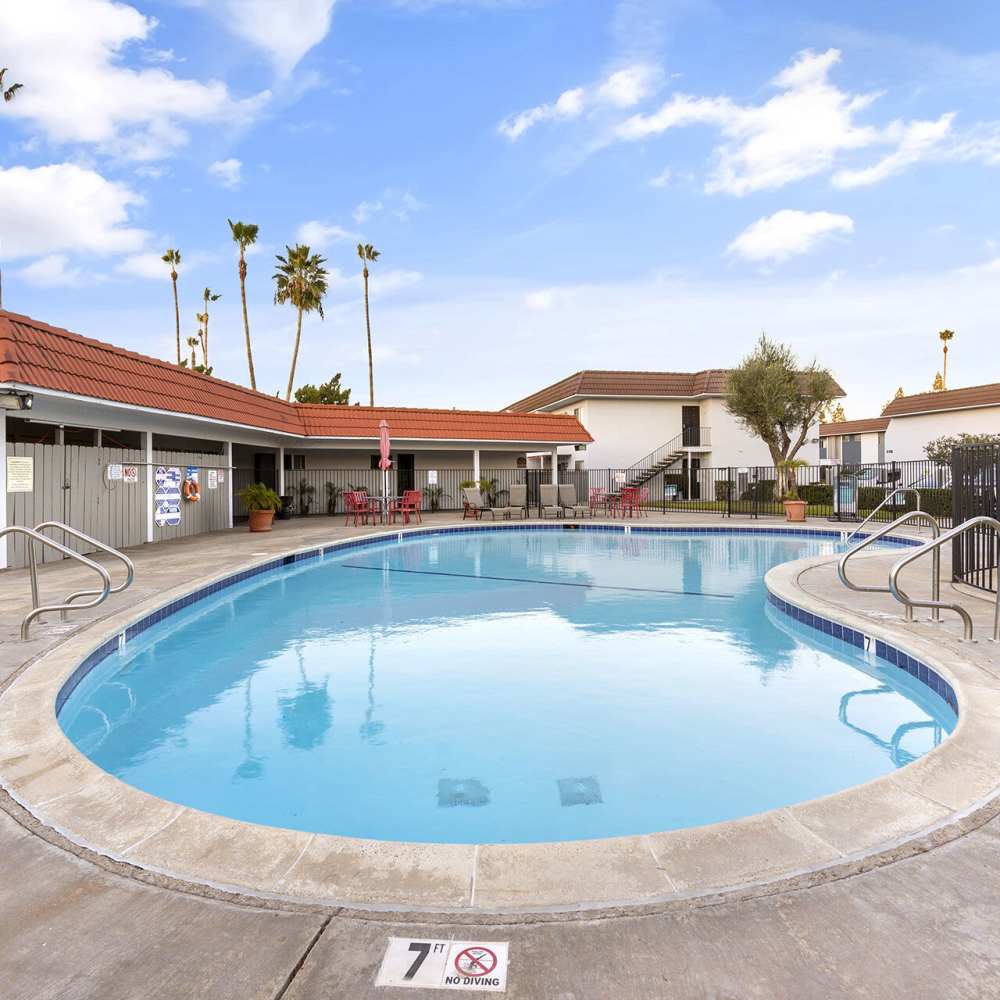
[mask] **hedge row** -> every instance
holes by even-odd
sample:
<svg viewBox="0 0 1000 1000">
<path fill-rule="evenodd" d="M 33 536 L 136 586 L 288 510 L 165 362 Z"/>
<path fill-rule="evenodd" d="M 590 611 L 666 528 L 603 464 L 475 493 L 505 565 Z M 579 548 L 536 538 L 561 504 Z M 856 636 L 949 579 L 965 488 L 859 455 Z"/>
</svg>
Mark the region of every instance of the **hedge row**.
<svg viewBox="0 0 1000 1000">
<path fill-rule="evenodd" d="M 918 490 L 920 497 L 920 509 L 936 517 L 950 517 L 952 513 L 952 490 L 944 488 L 922 488 Z M 886 491 L 879 487 L 860 487 L 858 491 L 858 510 L 866 512 L 873 510 L 884 500 Z M 897 516 L 903 513 L 916 509 L 916 499 L 911 491 L 899 495 L 883 509 Z"/>
</svg>

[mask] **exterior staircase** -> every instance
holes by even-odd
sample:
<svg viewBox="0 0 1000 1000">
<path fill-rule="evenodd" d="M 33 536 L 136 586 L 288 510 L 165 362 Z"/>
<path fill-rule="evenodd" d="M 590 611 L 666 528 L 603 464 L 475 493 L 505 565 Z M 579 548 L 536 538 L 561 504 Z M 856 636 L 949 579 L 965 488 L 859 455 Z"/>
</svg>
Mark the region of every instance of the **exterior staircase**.
<svg viewBox="0 0 1000 1000">
<path fill-rule="evenodd" d="M 710 441 L 709 428 L 704 427 L 698 428 L 690 427 L 624 470 L 626 477 L 625 485 L 629 487 L 642 487 L 660 473 L 664 472 L 684 458 L 690 448 L 707 448 Z"/>
</svg>

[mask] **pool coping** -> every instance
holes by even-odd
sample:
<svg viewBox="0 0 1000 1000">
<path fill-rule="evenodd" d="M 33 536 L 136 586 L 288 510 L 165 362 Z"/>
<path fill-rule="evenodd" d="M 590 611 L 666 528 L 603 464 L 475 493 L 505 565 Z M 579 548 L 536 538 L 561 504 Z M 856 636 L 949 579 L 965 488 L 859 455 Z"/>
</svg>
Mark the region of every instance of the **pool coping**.
<svg viewBox="0 0 1000 1000">
<path fill-rule="evenodd" d="M 137 622 L 154 622 L 233 581 L 311 558 L 312 554 L 391 541 L 394 537 L 490 530 L 585 530 L 665 533 L 808 534 L 838 539 L 844 532 L 828 528 L 718 525 L 626 525 L 518 522 L 399 529 L 297 549 L 279 557 L 253 560 L 200 582 L 170 589 L 75 634 L 28 666 L 0 696 L 0 785 L 38 821 L 85 850 L 183 883 L 286 902 L 371 911 L 442 912 L 456 914 L 593 911 L 666 905 L 736 893 L 741 896 L 832 878 L 893 861 L 927 844 L 957 836 L 998 812 L 1000 797 L 1000 677 L 889 622 L 877 625 L 808 595 L 798 584 L 799 575 L 831 557 L 800 559 L 771 569 L 764 579 L 772 607 L 812 627 L 857 646 L 856 635 L 879 658 L 908 669 L 911 660 L 947 686 L 960 717 L 955 732 L 936 749 L 890 775 L 820 798 L 720 824 L 636 836 L 536 844 L 432 844 L 379 841 L 315 834 L 245 823 L 167 802 L 116 779 L 83 756 L 64 735 L 54 712 L 61 692 L 89 659 L 92 665 L 139 632 Z M 900 536 L 901 545 L 921 542 Z"/>
</svg>

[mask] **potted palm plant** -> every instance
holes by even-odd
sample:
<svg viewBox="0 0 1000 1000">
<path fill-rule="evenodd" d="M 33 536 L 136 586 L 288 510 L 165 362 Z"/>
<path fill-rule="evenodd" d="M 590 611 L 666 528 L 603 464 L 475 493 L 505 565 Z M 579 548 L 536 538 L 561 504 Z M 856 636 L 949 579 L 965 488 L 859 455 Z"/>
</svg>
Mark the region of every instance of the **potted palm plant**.
<svg viewBox="0 0 1000 1000">
<path fill-rule="evenodd" d="M 298 487 L 300 506 L 300 513 L 304 516 L 309 515 L 313 499 L 316 492 L 316 487 L 308 482 L 306 479 L 302 479 Z"/>
<path fill-rule="evenodd" d="M 275 513 L 281 508 L 282 502 L 277 493 L 263 483 L 253 483 L 238 492 L 238 496 L 247 508 L 249 515 L 249 531 L 254 532 L 264 532 L 272 530 Z"/>
<path fill-rule="evenodd" d="M 786 520 L 790 522 L 804 522 L 806 518 L 807 501 L 800 498 L 797 490 L 796 473 L 798 469 L 808 467 L 808 462 L 797 459 L 783 461 L 779 467 L 782 472 L 785 483 L 785 487 L 782 499 L 786 515 Z"/>
<path fill-rule="evenodd" d="M 332 516 L 336 515 L 338 502 L 344 491 L 340 486 L 328 481 L 325 485 L 326 493 L 327 515 Z"/>
</svg>

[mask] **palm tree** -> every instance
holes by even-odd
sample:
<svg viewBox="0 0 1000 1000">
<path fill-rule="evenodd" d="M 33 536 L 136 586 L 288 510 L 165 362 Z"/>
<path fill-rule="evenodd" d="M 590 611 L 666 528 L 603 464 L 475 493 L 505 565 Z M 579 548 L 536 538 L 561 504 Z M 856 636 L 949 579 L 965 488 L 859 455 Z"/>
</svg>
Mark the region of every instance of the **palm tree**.
<svg viewBox="0 0 1000 1000">
<path fill-rule="evenodd" d="M 322 300 L 327 291 L 327 271 L 323 265 L 327 262 L 321 255 L 311 253 L 310 247 L 299 243 L 294 248 L 286 245 L 287 257 L 276 255 L 277 269 L 273 277 L 277 287 L 273 301 L 277 304 L 291 303 L 297 310 L 297 321 L 295 341 L 285 399 L 291 398 L 301 338 L 302 317 L 304 313 L 315 311 L 324 319 Z"/>
<path fill-rule="evenodd" d="M 186 340 L 187 346 L 191 349 L 190 367 L 193 371 L 196 367 L 197 362 L 196 357 L 196 349 L 201 341 L 201 330 L 198 337 L 188 337 Z M 185 367 L 188 364 L 187 359 L 185 359 L 181 362 Z"/>
<path fill-rule="evenodd" d="M 227 219 L 231 232 L 232 238 L 239 248 L 239 272 L 246 350 L 251 388 L 256 389 L 255 375 L 251 345 L 248 317 L 245 285 L 247 270 L 245 255 L 246 249 L 256 243 L 258 232 L 258 226 L 253 224 L 246 224 L 239 221 L 235 222 Z"/>
<path fill-rule="evenodd" d="M 370 244 L 359 244 L 357 246 L 357 253 L 363 264 L 364 297 L 367 338 L 370 406 L 374 406 L 373 364 L 369 301 L 369 276 L 368 261 L 375 262 L 381 254 Z"/>
<path fill-rule="evenodd" d="M 175 309 L 175 317 L 177 364 L 181 365 L 181 346 L 178 293 L 177 284 L 178 275 L 177 268 L 181 262 L 181 254 L 179 250 L 173 249 L 168 249 L 161 259 L 171 267 L 170 275 L 172 280 Z"/>
<path fill-rule="evenodd" d="M 202 342 L 203 364 L 207 368 L 209 364 L 209 303 L 217 301 L 221 297 L 221 293 L 214 293 L 207 287 L 203 291 L 204 305 L 204 312 L 198 315 L 199 322 L 202 327 Z"/>
<path fill-rule="evenodd" d="M 23 88 L 23 85 L 19 83 L 13 83 L 5 88 L 4 83 L 4 76 L 9 70 L 5 67 L 0 70 L 0 91 L 3 95 L 3 99 L 5 103 L 12 101 L 19 90 Z"/>
<path fill-rule="evenodd" d="M 950 330 L 946 329 L 939 332 L 939 338 L 942 342 L 943 346 L 943 361 L 942 384 L 942 389 L 947 389 L 947 372 L 948 342 L 952 340 L 954 336 L 954 332 Z"/>
</svg>

